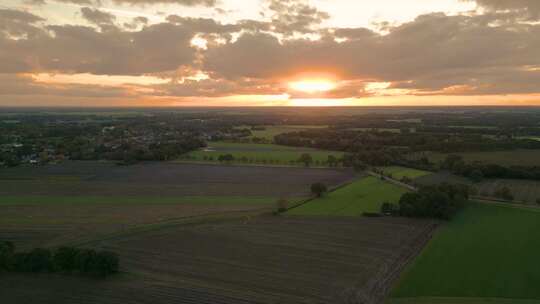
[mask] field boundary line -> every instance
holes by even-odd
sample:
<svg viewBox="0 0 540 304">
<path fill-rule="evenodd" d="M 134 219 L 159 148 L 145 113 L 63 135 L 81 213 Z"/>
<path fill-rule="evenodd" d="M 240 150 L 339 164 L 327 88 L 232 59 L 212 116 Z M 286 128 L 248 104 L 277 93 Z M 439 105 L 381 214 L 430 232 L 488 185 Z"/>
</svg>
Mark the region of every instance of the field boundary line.
<svg viewBox="0 0 540 304">
<path fill-rule="evenodd" d="M 399 254 L 391 265 L 387 265 L 376 274 L 366 285 L 363 289 L 358 291 L 357 294 L 366 300 L 365 304 L 383 304 L 388 296 L 392 288 L 396 285 L 407 266 L 411 264 L 433 238 L 440 224 L 438 221 L 430 221 L 420 234 L 409 244 L 408 248 Z"/>
<path fill-rule="evenodd" d="M 473 199 L 485 201 L 494 202 L 504 203 L 520 205 L 535 206 L 531 204 L 527 204 L 527 202 L 526 201 L 522 201 L 514 200 L 512 201 L 499 198 L 486 196 L 472 195 L 471 198 Z"/>
<path fill-rule="evenodd" d="M 470 201 L 476 202 L 482 204 L 488 204 L 503 207 L 532 211 L 540 212 L 540 206 L 535 206 L 535 205 L 519 203 L 507 201 L 499 200 L 482 199 L 474 196 L 470 197 Z"/>
</svg>

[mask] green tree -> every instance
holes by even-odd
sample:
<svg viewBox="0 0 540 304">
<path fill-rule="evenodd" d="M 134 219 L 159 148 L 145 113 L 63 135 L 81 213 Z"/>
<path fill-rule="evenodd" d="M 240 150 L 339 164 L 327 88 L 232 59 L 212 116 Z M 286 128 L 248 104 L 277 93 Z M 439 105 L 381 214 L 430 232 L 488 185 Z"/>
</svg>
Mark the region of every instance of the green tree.
<svg viewBox="0 0 540 304">
<path fill-rule="evenodd" d="M 26 254 L 24 261 L 24 265 L 23 267 L 24 271 L 35 272 L 47 272 L 53 270 L 52 255 L 50 249 L 40 248 L 36 248 Z"/>
<path fill-rule="evenodd" d="M 505 200 L 509 201 L 513 201 L 514 199 L 514 197 L 511 191 L 508 187 L 503 187 L 498 189 L 497 189 L 494 194 L 495 197 Z"/>
<path fill-rule="evenodd" d="M 13 262 L 13 257 L 15 249 L 15 247 L 12 242 L 7 241 L 3 241 L 1 242 L 0 243 L 0 271 L 6 271 L 11 269 Z"/>
<path fill-rule="evenodd" d="M 223 154 L 225 155 L 221 155 L 218 157 L 218 161 L 221 162 L 226 162 L 228 163 L 234 161 L 235 158 L 234 157 L 232 154 Z"/>
<path fill-rule="evenodd" d="M 92 273 L 99 276 L 107 276 L 118 272 L 119 268 L 119 258 L 115 253 L 107 251 L 100 251 L 94 256 L 95 260 L 92 264 L 93 266 Z"/>
<path fill-rule="evenodd" d="M 70 272 L 76 270 L 77 266 L 77 257 L 79 253 L 79 249 L 72 247 L 59 247 L 55 252 L 53 259 L 54 264 L 56 270 L 64 272 Z"/>
<path fill-rule="evenodd" d="M 289 203 L 287 199 L 283 198 L 282 198 L 277 201 L 277 211 L 281 213 L 287 211 L 287 210 Z"/>
<path fill-rule="evenodd" d="M 308 153 L 303 153 L 298 160 L 298 162 L 302 163 L 307 167 L 309 167 L 312 162 L 313 164 L 313 159 L 311 155 Z"/>
<path fill-rule="evenodd" d="M 318 197 L 320 197 L 324 195 L 327 191 L 327 187 L 325 184 L 321 183 L 315 183 L 311 185 L 311 192 Z"/>
<path fill-rule="evenodd" d="M 473 182 L 477 183 L 482 181 L 484 177 L 484 176 L 481 170 L 476 169 L 478 170 L 473 170 L 470 174 L 470 178 Z"/>
<path fill-rule="evenodd" d="M 327 164 L 331 167 L 336 167 L 338 163 L 338 159 L 333 155 L 328 155 L 327 160 Z"/>
</svg>

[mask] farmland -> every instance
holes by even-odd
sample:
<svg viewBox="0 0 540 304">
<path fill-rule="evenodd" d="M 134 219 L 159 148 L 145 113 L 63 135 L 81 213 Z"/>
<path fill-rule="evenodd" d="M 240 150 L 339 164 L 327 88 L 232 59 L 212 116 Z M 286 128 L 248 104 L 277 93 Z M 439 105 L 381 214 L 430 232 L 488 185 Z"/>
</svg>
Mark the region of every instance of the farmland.
<svg viewBox="0 0 540 304">
<path fill-rule="evenodd" d="M 286 197 L 294 201 L 309 194 L 309 184 L 323 181 L 330 185 L 338 185 L 354 177 L 352 171 L 332 169 L 278 168 L 221 166 L 165 163 L 148 163 L 125 167 L 109 163 L 67 162 L 60 165 L 6 169 L 1 171 L 0 205 L 2 209 L 0 216 L 0 238 L 12 240 L 23 246 L 38 245 L 52 245 L 127 229 L 135 226 L 209 214 L 251 211 L 270 212 L 279 197 Z"/>
<path fill-rule="evenodd" d="M 507 166 L 540 166 L 540 154 L 537 150 L 533 150 L 519 149 L 521 150 L 497 151 L 476 152 L 458 153 L 454 153 L 462 156 L 465 161 L 472 162 L 477 161 L 485 163 L 492 163 Z M 432 153 L 428 155 L 430 161 L 437 163 L 444 160 L 448 154 L 436 153 Z"/>
<path fill-rule="evenodd" d="M 402 194 L 408 191 L 403 188 L 393 185 L 372 176 L 363 178 L 324 196 L 313 200 L 299 207 L 292 209 L 287 213 L 291 215 L 305 215 L 358 216 L 365 212 L 379 212 L 382 203 L 386 202 L 397 203 Z"/>
<path fill-rule="evenodd" d="M 80 162 L 76 161 L 55 165 L 32 167 L 9 168 L 0 171 L 0 178 L 3 186 L 0 190 L 0 196 L 87 196 L 96 197 L 111 196 L 116 197 L 135 196 L 164 198 L 169 197 L 202 196 L 209 197 L 221 196 L 234 197 L 294 197 L 309 194 L 309 184 L 316 182 L 323 182 L 329 185 L 339 184 L 353 177 L 352 169 L 322 169 L 234 166 L 217 166 L 201 164 L 187 164 L 159 162 L 142 163 L 131 166 L 120 166 L 106 162 Z M 271 183 L 272 187 L 267 186 Z"/>
<path fill-rule="evenodd" d="M 415 298 L 428 298 L 424 303 L 491 303 L 488 299 L 501 299 L 501 303 L 522 303 L 517 300 L 540 300 L 540 291 L 537 287 L 540 282 L 540 272 L 536 265 L 540 250 L 540 213 L 538 209 L 522 209 L 509 206 L 480 204 L 472 204 L 454 220 L 444 225 L 416 260 L 405 273 L 391 296 L 396 300 L 389 303 L 418 303 Z"/>
<path fill-rule="evenodd" d="M 185 159 L 193 161 L 218 162 L 218 156 L 225 154 L 231 154 L 235 160 L 231 163 L 252 164 L 277 165 L 290 165 L 303 166 L 303 164 L 297 162 L 301 155 L 308 152 L 312 157 L 314 162 L 313 166 L 324 166 L 329 154 L 339 158 L 344 154 L 341 152 L 337 152 L 320 150 L 305 148 L 290 147 L 271 144 L 253 144 L 239 143 L 217 142 L 210 142 L 208 147 L 191 153 Z"/>
<path fill-rule="evenodd" d="M 414 243 L 423 238 L 430 227 L 428 222 L 408 219 L 328 218 L 280 217 L 264 216 L 249 219 L 211 222 L 197 225 L 184 225 L 151 231 L 118 239 L 96 242 L 95 246 L 118 252 L 122 257 L 123 271 L 129 273 L 97 284 L 89 289 L 87 280 L 68 277 L 62 278 L 49 276 L 24 278 L 15 277 L 13 283 L 2 280 L 0 290 L 9 303 L 19 303 L 29 295 L 28 287 L 32 286 L 30 295 L 39 296 L 43 303 L 87 303 L 84 301 L 104 303 L 323 303 L 347 303 L 352 299 L 362 299 L 380 296 L 385 287 L 375 284 L 395 274 L 396 268 L 411 252 Z M 69 290 L 60 290 L 57 286 L 69 286 Z"/>
</svg>

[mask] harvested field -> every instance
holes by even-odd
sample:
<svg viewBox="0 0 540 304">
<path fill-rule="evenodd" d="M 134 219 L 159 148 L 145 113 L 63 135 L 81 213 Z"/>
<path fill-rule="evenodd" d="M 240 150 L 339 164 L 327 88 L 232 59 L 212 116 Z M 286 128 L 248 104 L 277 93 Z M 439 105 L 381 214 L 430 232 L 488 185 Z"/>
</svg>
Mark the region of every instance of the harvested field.
<svg viewBox="0 0 540 304">
<path fill-rule="evenodd" d="M 247 167 L 152 163 L 123 167 L 109 163 L 91 162 L 67 162 L 63 164 L 38 167 L 25 167 L 2 170 L 0 190 L 0 239 L 14 240 L 22 246 L 42 246 L 69 242 L 119 231 L 139 225 L 167 221 L 172 219 L 220 213 L 258 210 L 266 212 L 274 207 L 277 199 L 283 195 L 293 200 L 308 194 L 310 183 L 322 181 L 334 186 L 354 177 L 353 171 L 324 169 Z"/>
<path fill-rule="evenodd" d="M 275 197 L 286 196 L 301 196 L 309 194 L 309 185 L 316 182 L 323 182 L 329 185 L 337 185 L 352 178 L 354 174 L 351 170 L 235 166 L 218 166 L 199 164 L 188 164 L 152 162 L 128 166 L 118 166 L 112 163 L 92 162 L 67 162 L 57 165 L 4 169 L 0 170 L 0 195 L 6 196 L 23 195 L 70 196 L 151 196 L 166 197 L 189 196 L 267 196 Z"/>
<path fill-rule="evenodd" d="M 124 238 L 98 242 L 95 246 L 117 251 L 122 259 L 122 271 L 130 273 L 128 277 L 120 276 L 91 285 L 84 279 L 65 277 L 70 289 L 60 289 L 62 278 L 55 278 L 56 282 L 33 277 L 20 279 L 15 288 L 6 282 L 0 283 L 0 292 L 4 295 L 9 295 L 6 303 L 18 303 L 32 295 L 39 295 L 40 303 L 149 303 L 353 303 L 347 301 L 380 297 L 385 288 L 372 283 L 373 278 L 386 282 L 385 278 L 394 276 L 394 266 L 417 249 L 418 241 L 427 237 L 432 225 L 426 221 L 397 218 L 317 218 L 264 216 L 249 219 L 180 226 L 148 232 Z M 32 285 L 32 293 L 25 289 Z"/>
<path fill-rule="evenodd" d="M 273 207 L 273 202 L 266 204 L 225 204 L 221 203 L 191 204 L 187 203 L 179 204 L 165 204 L 148 202 L 148 204 L 112 204 L 108 203 L 94 204 L 36 204 L 2 205 L 0 216 L 0 239 L 13 241 L 20 247 L 29 248 L 43 246 L 54 246 L 89 238 L 94 238 L 114 232 L 121 232 L 136 226 L 169 221 L 175 219 L 204 215 L 231 212 L 263 210 L 268 210 Z"/>
<path fill-rule="evenodd" d="M 535 303 L 540 301 L 540 268 L 536 267 L 540 249 L 540 209 L 534 208 L 524 209 L 510 205 L 473 203 L 454 219 L 439 229 L 432 240 L 405 273 L 392 294 L 397 301 L 391 303 L 522 303 Z M 492 302 L 488 299 L 499 299 Z"/>
</svg>

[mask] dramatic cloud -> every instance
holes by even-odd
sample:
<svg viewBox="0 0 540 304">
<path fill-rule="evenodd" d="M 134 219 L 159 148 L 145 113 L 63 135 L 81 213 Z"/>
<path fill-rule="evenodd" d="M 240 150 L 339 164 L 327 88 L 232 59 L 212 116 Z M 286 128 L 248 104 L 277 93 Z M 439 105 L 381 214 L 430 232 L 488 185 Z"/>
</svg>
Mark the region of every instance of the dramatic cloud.
<svg viewBox="0 0 540 304">
<path fill-rule="evenodd" d="M 0 9 L 0 37 L 19 38 L 31 38 L 35 36 L 39 31 L 34 25 L 39 22 L 45 21 L 45 19 L 24 11 L 15 10 L 9 9 Z"/>
<path fill-rule="evenodd" d="M 113 0 L 113 2 L 121 4 L 126 3 L 126 4 L 139 5 L 163 4 L 177 4 L 185 6 L 202 6 L 211 7 L 216 5 L 217 1 L 215 0 Z"/>
<path fill-rule="evenodd" d="M 123 97 L 128 97 L 131 95 L 128 89 L 120 87 L 113 87 L 93 85 L 77 84 L 53 84 L 55 85 L 37 82 L 31 77 L 27 75 L 0 74 L 0 92 L 4 95 L 50 95 L 63 96 L 86 97 L 100 98 Z"/>
<path fill-rule="evenodd" d="M 540 1 L 536 0 L 476 0 L 477 4 L 488 9 L 497 11 L 498 10 L 511 10 L 520 11 L 526 14 L 529 19 L 540 19 Z M 476 1 L 474 0 L 468 0 L 471 1 Z"/>
<path fill-rule="evenodd" d="M 131 30 L 135 30 L 140 25 L 147 25 L 149 21 L 148 18 L 142 16 L 138 16 L 138 17 L 133 18 L 131 22 L 127 23 L 124 23 L 124 27 Z"/>
<path fill-rule="evenodd" d="M 100 10 L 87 7 L 82 7 L 81 10 L 82 17 L 92 24 L 101 25 L 110 25 L 114 23 L 116 19 L 116 16 L 112 14 L 105 12 L 100 11 Z"/>
<path fill-rule="evenodd" d="M 279 33 L 292 34 L 296 32 L 303 33 L 308 33 L 313 31 L 315 26 L 317 26 L 330 17 L 328 13 L 319 10 L 315 7 L 310 5 L 305 0 L 268 0 L 271 13 L 272 25 L 274 31 Z"/>
<path fill-rule="evenodd" d="M 265 0 L 260 4 L 264 11 L 260 18 L 235 21 L 231 19 L 216 19 L 179 13 L 157 18 L 131 11 L 120 14 L 85 6 L 80 9 L 81 16 L 92 26 L 49 21 L 28 11 L 0 8 L 0 56 L 1 94 L 19 95 L 32 94 L 96 97 L 105 96 L 215 97 L 239 95 L 277 95 L 288 94 L 293 98 L 347 98 L 400 93 L 408 95 L 475 95 L 540 94 L 540 23 L 531 21 L 539 17 L 540 1 L 476 0 L 482 10 L 460 14 L 430 13 L 400 24 L 386 23 L 385 28 L 341 27 L 324 26 L 331 16 L 306 1 Z M 50 84 L 35 81 L 30 75 L 43 72 L 61 74 L 128 75 L 133 76 L 150 75 L 167 80 L 167 84 L 156 84 L 110 87 Z M 295 78 L 330 77 L 337 86 L 329 91 L 315 94 L 296 92 L 287 85 Z M 169 1 L 117 0 L 123 3 L 146 5 L 156 3 L 213 6 L 216 1 Z M 372 83 L 382 83 L 382 89 L 373 89 Z M 83 3 L 87 0 L 60 0 Z"/>
<path fill-rule="evenodd" d="M 391 29 L 387 35 L 380 35 L 366 29 L 352 29 L 336 30 L 335 36 L 348 38 L 343 42 L 337 42 L 329 36 L 317 41 L 305 40 L 289 40 L 281 42 L 273 35 L 260 33 L 242 35 L 238 40 L 209 50 L 205 55 L 204 67 L 207 71 L 229 79 L 246 77 L 255 78 L 275 78 L 305 72 L 321 73 L 328 72 L 335 74 L 346 80 L 357 80 L 395 82 L 394 87 L 430 91 L 436 91 L 449 87 L 477 85 L 478 89 L 486 94 L 486 88 L 505 87 L 508 83 L 496 84 L 497 79 L 485 71 L 510 73 L 522 75 L 520 79 L 535 75 L 535 71 L 527 71 L 526 66 L 540 66 L 540 27 L 533 25 L 521 25 L 511 24 L 494 27 L 488 25 L 492 20 L 483 16 L 447 16 L 443 14 L 423 15 L 413 21 Z M 473 88 L 462 93 L 473 93 Z M 510 84 L 507 91 L 513 91 Z"/>
<path fill-rule="evenodd" d="M 215 0 L 113 0 L 111 1 L 117 4 L 125 4 L 143 6 L 148 6 L 158 4 L 175 4 L 179 5 L 192 7 L 193 6 L 199 6 L 212 7 L 216 5 L 217 1 Z M 28 0 L 32 3 L 38 5 L 44 5 L 48 1 L 53 1 L 67 3 L 71 3 L 79 5 L 91 5 L 98 6 L 103 2 L 100 0 Z"/>
<path fill-rule="evenodd" d="M 118 30 L 104 31 L 100 32 L 91 27 L 67 25 L 59 26 L 47 26 L 47 32 L 42 32 L 37 39 L 0 39 L 0 72 L 29 72 L 46 71 L 68 73 L 91 73 L 101 75 L 138 75 L 173 70 L 180 66 L 192 64 L 195 58 L 195 50 L 191 45 L 191 40 L 194 34 L 190 29 L 166 23 L 144 27 L 141 31 L 129 32 Z"/>
</svg>

